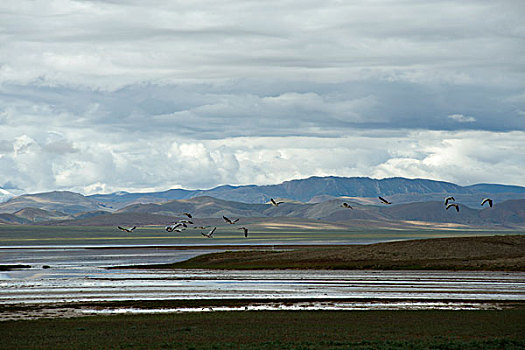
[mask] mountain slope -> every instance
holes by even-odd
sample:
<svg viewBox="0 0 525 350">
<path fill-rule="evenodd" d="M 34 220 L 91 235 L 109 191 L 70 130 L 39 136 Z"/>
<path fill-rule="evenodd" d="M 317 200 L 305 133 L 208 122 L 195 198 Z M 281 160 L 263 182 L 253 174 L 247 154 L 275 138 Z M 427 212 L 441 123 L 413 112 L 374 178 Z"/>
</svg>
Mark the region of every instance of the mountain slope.
<svg viewBox="0 0 525 350">
<path fill-rule="evenodd" d="M 175 217 L 183 217 L 182 212 L 190 212 L 196 218 L 220 218 L 224 215 L 230 217 L 293 217 L 331 222 L 350 222 L 354 220 L 365 220 L 378 222 L 397 221 L 413 221 L 460 224 L 465 225 L 525 225 L 525 200 L 516 200 L 503 202 L 491 208 L 475 209 L 459 204 L 460 211 L 458 212 L 453 208 L 446 210 L 443 202 L 437 201 L 378 206 L 372 205 L 363 205 L 353 202 L 349 202 L 353 209 L 349 209 L 341 207 L 342 200 L 332 200 L 319 203 L 284 203 L 276 207 L 266 204 L 249 204 L 222 200 L 211 197 L 199 197 L 188 200 L 177 200 L 159 204 L 139 204 L 126 207 L 118 211 L 118 213 L 143 213 Z"/>
<path fill-rule="evenodd" d="M 179 189 L 153 193 L 119 193 L 103 195 L 94 195 L 88 197 L 115 209 L 119 209 L 131 204 L 161 202 L 207 196 L 225 200 L 256 204 L 267 203 L 270 198 L 282 198 L 304 202 L 318 202 L 325 201 L 331 198 L 350 197 L 361 203 L 376 203 L 377 196 L 389 196 L 395 203 L 402 203 L 443 200 L 445 195 L 453 195 L 458 197 L 463 204 L 476 208 L 483 197 L 490 196 L 497 202 L 513 199 L 525 199 L 525 187 L 487 184 L 474 185 L 463 187 L 452 183 L 423 179 L 390 178 L 377 180 L 365 177 L 331 177 L 316 177 L 287 181 L 280 184 L 258 186 L 254 185 L 242 186 L 221 186 L 207 190 L 198 190 L 192 191 Z"/>
<path fill-rule="evenodd" d="M 55 191 L 51 192 L 34 194 L 27 194 L 12 198 L 6 202 L 0 204 L 0 213 L 13 213 L 25 208 L 36 208 L 51 211 L 59 211 L 68 214 L 72 214 L 87 211 L 102 210 L 106 209 L 103 204 L 77 193 L 66 191 Z"/>
</svg>

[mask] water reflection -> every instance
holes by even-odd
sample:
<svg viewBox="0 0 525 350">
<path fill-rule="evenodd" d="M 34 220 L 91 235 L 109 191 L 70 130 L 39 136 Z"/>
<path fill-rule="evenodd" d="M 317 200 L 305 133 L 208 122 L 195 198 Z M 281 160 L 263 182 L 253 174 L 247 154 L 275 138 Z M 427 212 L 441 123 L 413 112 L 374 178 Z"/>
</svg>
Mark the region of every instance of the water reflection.
<svg viewBox="0 0 525 350">
<path fill-rule="evenodd" d="M 206 249 L 192 250 L 174 250 L 161 248 L 137 249 L 62 249 L 12 249 L 0 250 L 1 264 L 30 264 L 33 268 L 0 273 L 0 303 L 6 304 L 23 303 L 44 303 L 86 301 L 203 299 L 260 299 L 281 300 L 285 299 L 332 300 L 386 300 L 440 302 L 444 300 L 471 301 L 484 301 L 525 300 L 525 273 L 488 272 L 416 271 L 340 271 L 318 270 L 227 271 L 195 270 L 106 270 L 106 266 L 162 263 L 179 261 L 211 251 Z M 50 265 L 50 269 L 42 269 L 43 265 Z"/>
</svg>

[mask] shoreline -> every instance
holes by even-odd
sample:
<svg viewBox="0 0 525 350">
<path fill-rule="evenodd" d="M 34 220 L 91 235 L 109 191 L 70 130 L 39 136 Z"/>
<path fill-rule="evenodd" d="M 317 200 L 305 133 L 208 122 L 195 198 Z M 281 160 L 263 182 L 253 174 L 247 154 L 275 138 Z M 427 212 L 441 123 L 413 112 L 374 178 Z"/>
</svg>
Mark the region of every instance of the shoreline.
<svg viewBox="0 0 525 350">
<path fill-rule="evenodd" d="M 176 263 L 118 266 L 109 267 L 108 269 L 213 269 L 236 270 L 268 270 L 289 269 L 308 270 L 312 269 L 329 270 L 420 270 L 485 271 L 525 271 L 525 235 L 495 235 L 493 236 L 483 236 L 405 240 L 368 244 L 344 245 L 316 245 L 280 246 L 276 251 L 275 246 L 224 246 L 224 252 L 209 253 Z M 274 247 L 269 251 L 268 247 Z"/>
<path fill-rule="evenodd" d="M 514 310 L 525 311 L 525 300 L 482 300 L 462 299 L 374 298 L 282 298 L 213 299 L 133 300 L 84 302 L 21 303 L 0 305 L 0 322 L 19 320 L 28 320 L 58 318 L 85 317 L 120 314 L 134 315 L 139 314 L 220 312 L 265 311 L 279 311 L 283 312 L 314 311 L 364 312 L 371 311 L 429 311 L 480 310 L 491 311 Z"/>
</svg>

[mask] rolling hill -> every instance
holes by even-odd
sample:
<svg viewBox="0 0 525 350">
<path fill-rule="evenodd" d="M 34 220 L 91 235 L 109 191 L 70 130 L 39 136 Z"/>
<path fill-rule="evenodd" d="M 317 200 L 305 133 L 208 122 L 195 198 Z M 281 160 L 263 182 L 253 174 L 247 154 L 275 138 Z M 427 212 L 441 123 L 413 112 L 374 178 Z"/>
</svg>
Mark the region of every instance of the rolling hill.
<svg viewBox="0 0 525 350">
<path fill-rule="evenodd" d="M 314 203 L 342 197 L 349 197 L 353 200 L 362 204 L 371 203 L 376 203 L 377 196 L 389 196 L 392 201 L 398 203 L 404 203 L 443 200 L 444 195 L 452 195 L 459 198 L 463 204 L 474 208 L 479 207 L 482 197 L 489 196 L 498 202 L 513 199 L 525 199 L 525 187 L 491 184 L 481 184 L 463 187 L 452 183 L 423 179 L 390 178 L 384 179 L 373 179 L 365 177 L 312 177 L 305 179 L 293 180 L 274 185 L 221 186 L 207 190 L 190 190 L 176 189 L 162 192 L 142 193 L 133 193 L 121 192 L 109 194 L 87 196 L 111 209 L 120 209 L 131 204 L 148 203 L 155 203 L 206 196 L 227 200 L 255 204 L 267 203 L 270 198 L 285 198 L 289 200 Z"/>
<path fill-rule="evenodd" d="M 173 190 L 150 193 L 118 193 L 103 195 L 84 196 L 75 192 L 59 191 L 18 196 L 0 204 L 0 223 L 28 223 L 102 225 L 133 223 L 140 224 L 162 224 L 181 217 L 183 212 L 190 212 L 199 218 L 220 218 L 224 216 L 262 218 L 298 218 L 345 224 L 388 223 L 405 222 L 448 223 L 457 225 L 521 227 L 525 225 L 525 187 L 483 184 L 464 187 L 445 182 L 432 180 L 395 178 L 379 180 L 367 178 L 314 177 L 307 179 L 288 181 L 277 185 L 257 186 L 222 186 L 209 190 Z M 460 214 L 453 210 L 446 211 L 442 199 L 447 195 L 453 195 L 460 206 Z M 496 203 L 494 208 L 482 208 L 479 201 L 489 195 Z M 281 198 L 286 202 L 276 208 L 266 203 L 271 198 Z M 376 198 L 380 195 L 389 199 L 394 205 L 384 205 Z M 340 207 L 344 200 L 355 208 L 351 210 Z"/>
</svg>

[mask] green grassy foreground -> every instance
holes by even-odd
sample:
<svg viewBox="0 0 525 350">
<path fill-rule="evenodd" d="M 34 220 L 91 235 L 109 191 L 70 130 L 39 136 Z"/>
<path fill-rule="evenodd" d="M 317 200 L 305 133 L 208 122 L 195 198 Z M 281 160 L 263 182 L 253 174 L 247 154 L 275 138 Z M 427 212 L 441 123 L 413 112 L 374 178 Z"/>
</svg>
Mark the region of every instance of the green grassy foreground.
<svg viewBox="0 0 525 350">
<path fill-rule="evenodd" d="M 6 321 L 0 323 L 0 335 L 3 349 L 206 349 L 407 349 L 525 349 L 525 335 L 523 328 L 525 321 L 525 309 L 496 311 L 332 311 L 309 312 L 305 311 L 281 312 L 224 312 L 148 315 L 127 315 L 65 319 L 44 319 L 28 321 Z"/>
<path fill-rule="evenodd" d="M 341 247 L 333 246 L 322 248 L 302 248 L 282 251 L 264 250 L 253 250 L 231 251 L 207 254 L 195 257 L 186 261 L 170 264 L 142 266 L 144 268 L 158 268 L 175 269 L 179 268 L 196 269 L 358 269 L 407 270 L 411 269 L 424 270 L 486 270 L 525 271 L 525 235 L 505 236 L 439 238 L 420 240 L 412 240 L 362 245 L 345 246 Z"/>
</svg>

